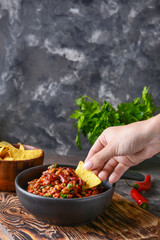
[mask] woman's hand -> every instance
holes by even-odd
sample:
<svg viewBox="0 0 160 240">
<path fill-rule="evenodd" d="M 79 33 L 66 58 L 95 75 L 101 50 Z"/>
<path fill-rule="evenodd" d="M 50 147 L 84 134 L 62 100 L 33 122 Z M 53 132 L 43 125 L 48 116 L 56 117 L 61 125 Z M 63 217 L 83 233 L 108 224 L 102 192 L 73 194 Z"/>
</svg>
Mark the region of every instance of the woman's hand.
<svg viewBox="0 0 160 240">
<path fill-rule="evenodd" d="M 156 116 L 147 120 L 138 122 L 123 126 L 111 127 L 103 131 L 90 150 L 87 157 L 85 161 L 85 168 L 93 171 L 101 180 L 106 180 L 109 176 L 109 182 L 113 183 L 117 181 L 123 174 L 130 167 L 138 164 L 144 160 L 151 157 L 160 151 L 160 114 Z"/>
</svg>

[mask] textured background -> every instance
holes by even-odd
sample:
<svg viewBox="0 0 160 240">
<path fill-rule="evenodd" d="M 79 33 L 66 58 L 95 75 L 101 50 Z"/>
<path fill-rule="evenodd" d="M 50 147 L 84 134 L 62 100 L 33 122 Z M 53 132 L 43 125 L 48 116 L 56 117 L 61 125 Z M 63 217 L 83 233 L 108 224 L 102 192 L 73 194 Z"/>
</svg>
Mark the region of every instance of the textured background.
<svg viewBox="0 0 160 240">
<path fill-rule="evenodd" d="M 84 138 L 83 147 L 80 153 L 74 143 L 76 132 L 74 125 L 74 120 L 68 117 L 76 110 L 75 99 L 86 94 L 102 103 L 104 99 L 116 106 L 120 102 L 130 101 L 134 98 L 140 96 L 144 86 L 150 86 L 150 90 L 155 100 L 156 106 L 160 105 L 160 7 L 160 1 L 150 0 L 75 0 L 0 0 L 0 140 L 6 140 L 12 142 L 20 142 L 37 146 L 47 149 L 59 154 L 70 155 L 85 155 L 89 149 L 89 145 Z"/>
</svg>

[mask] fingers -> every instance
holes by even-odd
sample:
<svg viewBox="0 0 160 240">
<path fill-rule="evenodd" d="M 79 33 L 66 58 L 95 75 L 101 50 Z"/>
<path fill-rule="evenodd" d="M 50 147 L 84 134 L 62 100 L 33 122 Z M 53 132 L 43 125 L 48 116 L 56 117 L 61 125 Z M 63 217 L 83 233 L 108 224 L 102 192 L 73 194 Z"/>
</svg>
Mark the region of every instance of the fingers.
<svg viewBox="0 0 160 240">
<path fill-rule="evenodd" d="M 95 170 L 95 169 L 99 171 L 104 168 L 104 166 L 108 161 L 108 160 L 112 158 L 113 155 L 114 157 L 114 153 L 113 148 L 109 143 L 107 146 L 103 147 L 103 149 L 99 150 L 101 151 L 95 153 L 92 157 L 88 158 L 86 162 L 85 163 L 84 167 L 88 170 Z M 94 147 L 93 150 L 94 152 Z"/>
<path fill-rule="evenodd" d="M 130 166 L 131 165 L 133 165 L 126 156 L 120 156 L 118 151 L 121 141 L 119 144 L 115 143 L 114 138 L 112 140 L 112 134 L 106 130 L 100 136 L 96 141 L 90 150 L 86 159 L 84 167 L 88 170 L 92 170 L 102 181 L 107 179 L 109 176 L 109 181 L 112 183 L 116 182 L 122 175 Z M 115 130 L 115 128 L 110 129 L 111 131 Z"/>
<path fill-rule="evenodd" d="M 109 163 L 106 163 L 103 169 L 99 172 L 98 177 L 103 181 L 107 179 L 109 176 L 109 181 L 110 183 L 114 183 L 118 181 L 123 174 L 123 173 L 130 167 L 122 163 L 118 163 L 113 157 L 112 159 L 107 162 Z M 94 170 L 94 172 L 97 176 L 97 170 Z"/>
<path fill-rule="evenodd" d="M 94 144 L 91 148 L 89 152 L 85 161 L 86 161 L 98 152 L 102 150 L 104 147 L 105 146 L 100 139 L 101 139 L 101 136 L 99 137 L 98 138 Z"/>
<path fill-rule="evenodd" d="M 113 158 L 112 158 L 105 164 L 103 169 L 99 172 L 98 176 L 102 181 L 107 179 L 109 176 L 109 181 L 112 183 L 116 182 L 123 174 L 129 167 L 133 166 L 132 162 L 130 160 L 127 156 L 117 156 Z"/>
<path fill-rule="evenodd" d="M 110 183 L 114 183 L 120 179 L 120 178 L 123 174 L 123 173 L 130 167 L 121 163 L 119 163 L 115 168 L 111 175 L 110 174 L 109 181 Z"/>
<path fill-rule="evenodd" d="M 118 162 L 113 158 L 111 158 L 104 166 L 103 170 L 99 172 L 98 176 L 102 181 L 107 179 L 109 176 L 114 170 L 114 169 L 118 164 Z"/>
</svg>

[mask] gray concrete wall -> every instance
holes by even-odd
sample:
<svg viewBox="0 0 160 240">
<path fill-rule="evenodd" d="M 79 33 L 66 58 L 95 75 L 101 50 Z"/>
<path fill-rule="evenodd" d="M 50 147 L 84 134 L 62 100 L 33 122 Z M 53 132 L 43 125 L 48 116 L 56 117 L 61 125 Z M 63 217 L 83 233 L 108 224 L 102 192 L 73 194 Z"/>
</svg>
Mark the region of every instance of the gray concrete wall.
<svg viewBox="0 0 160 240">
<path fill-rule="evenodd" d="M 102 103 L 105 99 L 115 106 L 119 103 L 129 101 L 136 97 L 140 96 L 144 86 L 150 86 L 150 92 L 154 98 L 156 106 L 160 105 L 160 7 L 160 1 L 150 0 L 54 0 L 0 0 L 0 140 L 6 140 L 12 142 L 20 142 L 37 146 L 47 149 L 59 154 L 84 155 L 88 152 L 90 146 L 87 141 L 83 138 L 83 148 L 80 153 L 75 144 L 76 130 L 73 126 L 75 122 L 69 117 L 76 108 L 74 99 L 86 94 Z"/>
</svg>

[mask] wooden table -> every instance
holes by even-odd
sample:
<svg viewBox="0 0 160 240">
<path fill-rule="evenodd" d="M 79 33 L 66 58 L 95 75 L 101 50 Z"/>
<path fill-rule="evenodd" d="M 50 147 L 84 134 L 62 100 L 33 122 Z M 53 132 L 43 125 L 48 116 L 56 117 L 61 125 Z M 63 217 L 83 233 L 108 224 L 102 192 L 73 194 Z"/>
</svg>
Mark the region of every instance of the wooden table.
<svg viewBox="0 0 160 240">
<path fill-rule="evenodd" d="M 113 197 L 112 202 L 108 209 L 106 209 L 104 213 L 95 220 L 90 223 L 89 224 L 75 227 L 65 227 L 50 225 L 39 220 L 34 217 L 26 210 L 22 206 L 17 197 L 16 193 L 0 192 L 0 239 L 3 240 L 14 239 L 18 240 L 47 239 L 62 239 L 67 240 L 71 239 L 76 240 L 80 239 L 87 240 L 101 239 L 116 240 L 128 239 L 132 240 L 145 239 L 152 240 L 156 239 L 160 239 L 160 223 L 159 218 L 144 210 L 139 207 L 125 198 L 115 193 Z M 45 163 L 54 163 L 52 162 L 60 163 L 77 164 L 80 158 L 76 157 L 65 157 L 54 155 L 47 155 L 45 159 Z"/>
</svg>

